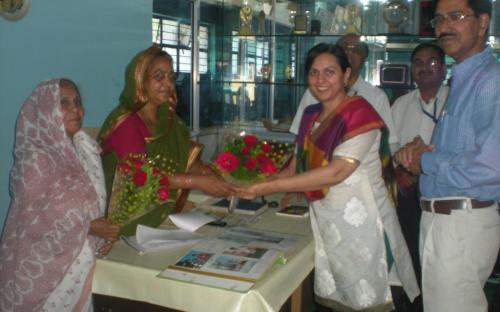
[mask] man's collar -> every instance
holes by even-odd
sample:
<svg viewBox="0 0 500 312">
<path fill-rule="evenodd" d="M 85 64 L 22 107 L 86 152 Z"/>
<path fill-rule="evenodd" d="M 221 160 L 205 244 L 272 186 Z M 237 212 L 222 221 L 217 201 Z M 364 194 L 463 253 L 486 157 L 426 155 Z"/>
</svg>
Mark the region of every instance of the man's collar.
<svg viewBox="0 0 500 312">
<path fill-rule="evenodd" d="M 359 89 L 363 81 L 363 79 L 358 74 L 358 77 L 354 83 L 349 89 L 348 94 L 352 96 L 353 95 L 355 95 L 358 91 L 359 93 Z"/>
<path fill-rule="evenodd" d="M 425 102 L 423 98 L 422 99 L 421 90 L 419 89 L 417 89 L 417 95 L 418 99 L 424 103 L 429 103 L 435 99 L 439 97 L 446 85 L 443 83 L 442 83 L 439 88 L 435 95 L 431 98 L 430 98 L 428 102 Z"/>
</svg>

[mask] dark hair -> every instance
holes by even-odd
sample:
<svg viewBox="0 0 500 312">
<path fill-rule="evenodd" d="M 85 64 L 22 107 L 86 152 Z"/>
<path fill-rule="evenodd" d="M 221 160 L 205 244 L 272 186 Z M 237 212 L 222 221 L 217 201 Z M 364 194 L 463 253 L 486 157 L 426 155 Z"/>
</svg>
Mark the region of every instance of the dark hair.
<svg viewBox="0 0 500 312">
<path fill-rule="evenodd" d="M 343 72 L 345 73 L 347 69 L 351 67 L 346 54 L 342 48 L 336 44 L 320 43 L 310 49 L 307 54 L 305 64 L 305 71 L 306 75 L 308 74 L 316 57 L 322 54 L 326 53 L 334 56 L 337 60 Z"/>
<path fill-rule="evenodd" d="M 70 79 L 66 78 L 60 78 L 59 81 L 59 86 L 60 88 L 64 86 L 68 86 L 73 87 L 76 91 L 79 97 L 81 98 L 80 90 L 79 89 L 75 82 Z"/>
<path fill-rule="evenodd" d="M 174 64 L 172 56 L 167 52 L 164 50 L 160 48 L 162 47 L 156 46 L 159 50 L 160 49 L 162 50 L 158 51 L 154 58 L 155 59 L 159 57 L 163 57 L 167 58 L 167 59 L 172 65 Z"/>
<path fill-rule="evenodd" d="M 438 55 L 441 62 L 443 65 L 445 62 L 445 54 L 442 48 L 436 44 L 431 42 L 425 42 L 420 44 L 412 51 L 411 58 L 412 63 L 413 61 L 415 56 L 419 51 L 427 49 L 431 49 L 435 51 Z"/>
<path fill-rule="evenodd" d="M 468 0 L 467 3 L 469 7 L 473 10 L 476 17 L 477 17 L 481 14 L 487 14 L 491 19 L 492 9 L 492 1 L 490 0 Z M 433 10 L 435 13 L 439 0 L 434 0 L 433 3 Z"/>
</svg>

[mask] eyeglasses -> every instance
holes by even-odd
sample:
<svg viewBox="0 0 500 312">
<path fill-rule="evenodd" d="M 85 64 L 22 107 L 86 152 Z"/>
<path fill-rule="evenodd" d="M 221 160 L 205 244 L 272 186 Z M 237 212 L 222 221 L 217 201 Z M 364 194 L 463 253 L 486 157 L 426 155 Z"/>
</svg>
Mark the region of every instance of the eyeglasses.
<svg viewBox="0 0 500 312">
<path fill-rule="evenodd" d="M 350 52 L 359 53 L 363 52 L 363 43 L 342 43 L 338 45 L 344 50 L 345 54 L 346 53 Z"/>
<path fill-rule="evenodd" d="M 467 17 L 475 16 L 475 14 L 465 14 L 459 11 L 454 11 L 456 12 L 451 12 L 444 15 L 437 15 L 430 21 L 430 25 L 434 28 L 444 23 L 445 20 L 448 19 L 453 23 L 458 22 L 463 20 Z"/>
<path fill-rule="evenodd" d="M 422 59 L 417 59 L 412 62 L 412 66 L 415 67 L 422 67 L 426 66 L 432 68 L 436 68 L 440 63 L 441 62 L 436 59 L 432 58 L 426 61 L 420 60 Z"/>
</svg>

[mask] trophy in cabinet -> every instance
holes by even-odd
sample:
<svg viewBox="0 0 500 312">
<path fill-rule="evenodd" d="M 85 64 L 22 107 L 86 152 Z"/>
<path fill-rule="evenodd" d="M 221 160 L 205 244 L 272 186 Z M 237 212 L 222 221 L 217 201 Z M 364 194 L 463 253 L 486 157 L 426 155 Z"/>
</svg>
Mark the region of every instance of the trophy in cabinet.
<svg viewBox="0 0 500 312">
<path fill-rule="evenodd" d="M 240 10 L 240 31 L 239 29 L 238 35 L 243 36 L 253 36 L 254 34 L 251 29 L 252 17 L 253 19 L 252 13 L 253 13 L 251 8 L 247 5 L 244 5 Z"/>
<path fill-rule="evenodd" d="M 295 15 L 294 20 L 294 27 L 293 34 L 306 34 L 307 32 L 307 16 L 305 15 Z"/>
<path fill-rule="evenodd" d="M 273 0 L 264 0 L 263 3 L 263 10 L 266 15 L 271 15 L 273 8 Z"/>
<path fill-rule="evenodd" d="M 400 33 L 400 28 L 403 24 L 407 22 L 409 15 L 409 9 L 407 5 L 403 1 L 399 0 L 392 0 L 385 3 L 383 9 L 383 17 L 386 22 L 389 26 L 389 33 Z"/>
<path fill-rule="evenodd" d="M 345 33 L 361 33 L 362 19 L 362 7 L 356 4 L 351 4 L 346 6 L 345 11 L 345 24 L 346 28 Z"/>
<path fill-rule="evenodd" d="M 266 35 L 265 22 L 265 17 L 266 15 L 264 11 L 262 9 L 259 13 L 258 18 L 258 29 L 257 34 L 260 35 Z"/>
<path fill-rule="evenodd" d="M 285 68 L 284 74 L 286 82 L 291 82 L 293 81 L 292 76 L 292 65 L 290 64 L 288 64 Z"/>
<path fill-rule="evenodd" d="M 271 77 L 272 67 L 270 64 L 263 64 L 260 70 L 260 73 L 261 71 L 263 81 L 268 82 L 270 82 Z"/>
</svg>

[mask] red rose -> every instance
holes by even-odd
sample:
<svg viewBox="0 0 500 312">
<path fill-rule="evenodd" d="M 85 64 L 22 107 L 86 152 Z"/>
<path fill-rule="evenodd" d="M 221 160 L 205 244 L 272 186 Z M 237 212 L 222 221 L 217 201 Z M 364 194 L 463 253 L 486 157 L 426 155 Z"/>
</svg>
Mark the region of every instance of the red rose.
<svg viewBox="0 0 500 312">
<path fill-rule="evenodd" d="M 244 165 L 245 165 L 246 169 L 250 170 L 254 170 L 257 166 L 258 163 L 256 159 L 255 158 L 251 158 L 247 160 Z"/>
<path fill-rule="evenodd" d="M 269 159 L 264 153 L 260 153 L 262 154 L 259 154 L 256 156 L 258 161 L 260 162 L 258 163 L 262 163 L 261 164 L 268 161 Z"/>
<path fill-rule="evenodd" d="M 157 167 L 153 167 L 153 173 L 156 174 L 160 174 L 161 172 L 161 170 Z"/>
<path fill-rule="evenodd" d="M 248 146 L 244 146 L 242 149 L 242 154 L 245 155 L 249 155 L 251 149 L 252 148 Z"/>
<path fill-rule="evenodd" d="M 240 161 L 239 160 L 233 153 L 229 152 L 224 152 L 220 154 L 219 155 L 215 161 L 215 164 L 225 171 L 230 173 L 237 169 L 239 165 Z"/>
<path fill-rule="evenodd" d="M 137 170 L 134 175 L 133 177 L 133 181 L 136 186 L 142 186 L 146 183 L 147 179 L 147 173 L 141 170 Z"/>
<path fill-rule="evenodd" d="M 160 182 L 160 185 L 164 186 L 168 186 L 169 184 L 169 180 L 168 176 L 164 175 L 166 176 L 162 176 L 159 182 Z"/>
<path fill-rule="evenodd" d="M 245 135 L 243 139 L 244 139 L 245 144 L 251 148 L 252 147 L 256 145 L 258 141 L 257 137 L 252 135 Z"/>
<path fill-rule="evenodd" d="M 143 164 L 143 161 L 139 160 L 140 159 L 135 159 L 133 162 L 136 169 L 141 169 Z"/>
<path fill-rule="evenodd" d="M 261 172 L 265 174 L 272 174 L 277 172 L 277 169 L 272 160 L 268 159 L 268 160 L 262 163 L 261 164 Z"/>
<path fill-rule="evenodd" d="M 272 146 L 268 143 L 266 142 L 262 144 L 262 148 L 263 152 L 268 153 L 272 150 Z"/>
<path fill-rule="evenodd" d="M 158 198 L 162 201 L 166 201 L 169 197 L 169 192 L 167 188 L 165 187 L 159 187 L 157 191 Z"/>
<path fill-rule="evenodd" d="M 131 170 L 132 169 L 128 162 L 121 162 L 123 163 L 119 163 L 118 168 L 119 171 L 125 173 L 129 173 Z"/>
</svg>

